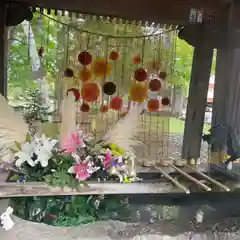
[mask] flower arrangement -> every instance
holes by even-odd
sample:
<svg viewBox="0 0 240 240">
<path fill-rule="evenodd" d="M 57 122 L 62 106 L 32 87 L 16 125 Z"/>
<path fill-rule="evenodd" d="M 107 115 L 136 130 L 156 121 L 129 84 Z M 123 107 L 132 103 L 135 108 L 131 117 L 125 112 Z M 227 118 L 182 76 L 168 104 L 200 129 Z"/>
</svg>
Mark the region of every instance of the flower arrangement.
<svg viewBox="0 0 240 240">
<path fill-rule="evenodd" d="M 62 117 L 59 139 L 52 139 L 43 134 L 37 133 L 31 136 L 24 121 L 8 104 L 4 97 L 0 95 L 0 106 L 7 111 L 4 113 L 11 119 L 6 130 L 6 119 L 0 118 L 0 128 L 2 131 L 2 141 L 6 143 L 0 146 L 0 155 L 4 161 L 1 167 L 11 169 L 12 173 L 9 180 L 22 183 L 29 182 L 45 182 L 54 187 L 59 187 L 63 188 L 68 187 L 80 191 L 82 187 L 86 186 L 90 180 L 101 181 L 115 181 L 123 183 L 128 183 L 137 180 L 134 163 L 135 156 L 132 146 L 139 143 L 132 138 L 133 132 L 136 130 L 140 115 L 140 108 L 135 108 L 122 119 L 99 140 L 90 135 L 87 135 L 76 126 L 75 117 L 75 98 L 73 93 L 69 92 L 63 101 L 62 113 L 64 116 L 64 110 L 68 111 L 68 117 Z M 48 223 L 60 226 L 70 226 L 97 220 L 105 217 L 110 208 L 115 211 L 120 206 L 121 212 L 125 201 L 102 196 L 73 196 L 63 197 L 54 196 L 52 197 L 23 197 L 11 198 L 10 203 L 16 215 L 28 220 Z M 21 130 L 16 126 L 21 126 Z M 17 117 L 18 124 L 15 122 Z"/>
</svg>

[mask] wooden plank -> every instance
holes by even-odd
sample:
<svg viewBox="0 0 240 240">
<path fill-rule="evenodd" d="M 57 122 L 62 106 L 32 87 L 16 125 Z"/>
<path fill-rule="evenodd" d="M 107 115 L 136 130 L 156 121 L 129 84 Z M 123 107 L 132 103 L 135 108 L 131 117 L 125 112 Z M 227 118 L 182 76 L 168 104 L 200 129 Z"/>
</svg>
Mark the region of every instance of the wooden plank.
<svg viewBox="0 0 240 240">
<path fill-rule="evenodd" d="M 202 134 L 206 104 L 208 88 L 212 62 L 213 53 L 213 49 L 208 45 L 207 36 L 207 32 L 203 25 L 199 30 L 201 33 L 201 38 L 199 42 L 198 46 L 195 47 L 194 52 L 191 77 L 189 91 L 188 103 L 187 110 L 184 133 L 182 153 L 182 158 L 189 160 L 189 159 L 193 158 L 197 159 L 200 155 L 200 150 L 202 138 Z"/>
<path fill-rule="evenodd" d="M 218 13 L 222 10 L 221 1 L 217 0 L 211 0 L 213 1 L 205 0 L 188 0 L 180 1 L 176 0 L 166 1 L 153 0 L 145 1 L 141 1 L 141 5 L 138 0 L 123 0 L 119 1 L 109 0 L 90 0 L 86 1 L 74 0 L 70 1 L 60 0 L 18 0 L 18 2 L 22 2 L 27 3 L 31 5 L 51 9 L 57 9 L 64 10 L 68 11 L 107 16 L 120 17 L 129 20 L 138 20 L 151 22 L 155 22 L 163 24 L 167 23 L 172 24 L 179 24 L 184 25 L 189 24 L 189 19 L 190 9 L 193 8 L 204 9 L 204 14 L 203 16 L 206 23 L 210 14 L 215 13 L 221 18 Z"/>
<path fill-rule="evenodd" d="M 87 187 L 82 187 L 79 191 L 66 187 L 62 189 L 57 187 L 58 188 L 53 188 L 53 187 L 44 183 L 36 182 L 29 182 L 25 183 L 0 183 L 0 198 L 12 197 L 35 196 L 50 196 L 73 195 L 96 195 L 107 194 L 111 195 L 120 194 L 154 194 L 174 192 L 180 192 L 171 185 L 172 184 L 166 183 L 133 183 L 129 184 L 119 183 L 89 183 Z"/>
</svg>

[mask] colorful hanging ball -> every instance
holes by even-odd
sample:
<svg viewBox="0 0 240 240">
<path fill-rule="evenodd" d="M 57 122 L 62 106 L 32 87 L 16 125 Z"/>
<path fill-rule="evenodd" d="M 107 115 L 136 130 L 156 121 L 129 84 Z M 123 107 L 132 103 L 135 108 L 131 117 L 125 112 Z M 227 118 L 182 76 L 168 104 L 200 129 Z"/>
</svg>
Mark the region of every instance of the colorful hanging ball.
<svg viewBox="0 0 240 240">
<path fill-rule="evenodd" d="M 96 59 L 93 65 L 93 72 L 96 77 L 104 77 L 108 75 L 111 71 L 111 65 L 105 60 L 107 59 L 98 58 L 100 59 Z"/>
<path fill-rule="evenodd" d="M 132 85 L 130 89 L 130 98 L 132 101 L 140 103 L 146 100 L 148 96 L 148 89 L 146 85 L 147 84 L 138 83 L 136 83 Z"/>
<path fill-rule="evenodd" d="M 147 104 L 147 109 L 148 107 L 149 112 L 154 112 L 158 111 L 158 110 L 160 106 L 159 100 L 157 99 L 150 99 Z"/>
<path fill-rule="evenodd" d="M 161 88 L 161 81 L 158 79 L 152 79 L 151 81 L 150 79 L 149 85 L 149 89 L 154 92 L 156 92 L 160 90 Z"/>
<path fill-rule="evenodd" d="M 81 111 L 84 112 L 89 112 L 90 111 L 90 107 L 89 104 L 85 103 L 82 103 L 81 107 L 80 108 Z"/>
<path fill-rule="evenodd" d="M 112 97 L 110 104 L 110 108 L 114 110 L 120 110 L 122 107 L 123 106 L 123 102 L 122 98 L 118 97 L 114 97 L 113 99 Z"/>
<path fill-rule="evenodd" d="M 120 56 L 119 52 L 115 51 L 112 51 L 109 56 L 109 59 L 114 61 L 119 59 L 120 57 Z"/>
<path fill-rule="evenodd" d="M 82 96 L 83 100 L 87 101 L 88 102 L 92 102 L 97 101 L 100 95 L 100 90 L 97 84 L 92 82 L 88 83 L 83 84 L 81 94 L 82 92 Z"/>
<path fill-rule="evenodd" d="M 134 77 L 137 81 L 142 82 L 146 80 L 148 76 L 147 73 L 146 69 L 143 68 L 139 68 L 135 71 L 134 76 Z"/>
<path fill-rule="evenodd" d="M 140 56 L 141 55 L 138 55 L 133 58 L 133 63 L 136 64 L 140 64 L 142 60 Z"/>
<path fill-rule="evenodd" d="M 164 97 L 163 99 L 162 97 L 161 104 L 164 106 L 168 106 L 170 103 L 170 101 L 168 97 Z"/>
<path fill-rule="evenodd" d="M 74 76 L 74 72 L 73 69 L 69 68 L 66 68 L 64 72 L 64 76 L 67 77 L 73 77 Z"/>
<path fill-rule="evenodd" d="M 78 56 L 78 60 L 83 66 L 87 66 L 88 65 L 92 62 L 92 58 L 91 54 L 86 51 L 81 52 Z"/>
<path fill-rule="evenodd" d="M 75 97 L 75 101 L 78 101 L 80 98 L 80 93 L 78 89 L 74 88 L 71 88 L 67 90 L 67 95 L 70 91 L 71 92 L 73 93 Z"/>
<path fill-rule="evenodd" d="M 103 92 L 107 95 L 109 96 L 113 95 L 116 91 L 116 84 L 112 82 L 106 82 L 103 86 Z"/>
<path fill-rule="evenodd" d="M 85 83 L 86 82 L 90 81 L 92 78 L 92 72 L 91 70 L 87 68 L 82 68 L 84 69 L 81 69 L 79 73 L 79 77 L 81 80 L 81 81 Z"/>
<path fill-rule="evenodd" d="M 39 57 L 43 57 L 44 55 L 44 48 L 45 47 L 41 46 L 38 51 L 38 55 Z"/>
<path fill-rule="evenodd" d="M 103 104 L 100 106 L 100 111 L 101 113 L 105 113 L 108 112 L 108 106 Z"/>
<path fill-rule="evenodd" d="M 162 71 L 160 71 L 159 76 L 159 78 L 165 80 L 167 76 L 166 72 Z"/>
</svg>

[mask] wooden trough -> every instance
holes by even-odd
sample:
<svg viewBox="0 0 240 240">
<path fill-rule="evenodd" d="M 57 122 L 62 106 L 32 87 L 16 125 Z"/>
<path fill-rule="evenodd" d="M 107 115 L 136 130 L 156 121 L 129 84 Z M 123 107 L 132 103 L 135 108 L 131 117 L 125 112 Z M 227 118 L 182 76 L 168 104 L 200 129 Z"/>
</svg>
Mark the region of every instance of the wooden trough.
<svg viewBox="0 0 240 240">
<path fill-rule="evenodd" d="M 172 165 L 168 167 L 140 168 L 138 176 L 140 180 L 133 183 L 100 182 L 90 181 L 87 182 L 88 186 L 82 186 L 78 188 L 78 190 L 67 187 L 61 188 L 56 188 L 41 182 L 28 182 L 24 183 L 8 182 L 8 175 L 6 173 L 1 176 L 0 189 L 0 198 L 32 196 L 46 196 L 69 195 L 100 195 L 104 194 L 109 195 L 134 195 L 141 194 L 145 195 L 164 194 L 183 194 L 181 193 L 189 194 L 199 192 L 204 193 L 227 192 L 231 191 L 229 184 L 225 184 L 224 182 L 231 182 L 225 174 L 216 171 L 209 174 L 203 172 L 197 169 L 202 168 L 203 170 L 207 166 L 201 166 L 197 168 L 190 166 L 186 166 L 182 168 Z"/>
</svg>

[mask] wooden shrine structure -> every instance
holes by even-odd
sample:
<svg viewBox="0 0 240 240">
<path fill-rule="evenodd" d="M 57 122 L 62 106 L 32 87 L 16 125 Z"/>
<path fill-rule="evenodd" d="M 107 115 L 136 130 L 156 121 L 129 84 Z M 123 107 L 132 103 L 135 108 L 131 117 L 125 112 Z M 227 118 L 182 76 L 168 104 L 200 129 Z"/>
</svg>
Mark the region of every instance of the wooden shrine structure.
<svg viewBox="0 0 240 240">
<path fill-rule="evenodd" d="M 238 115 L 240 112 L 240 106 L 238 103 L 240 99 L 240 79 L 239 75 L 240 67 L 239 63 L 240 55 L 239 45 L 240 41 L 240 3 L 235 0 L 178 0 L 160 1 L 156 0 L 142 1 L 140 5 L 138 0 L 125 1 L 103 0 L 90 0 L 86 1 L 76 0 L 69 1 L 61 0 L 19 0 L 14 2 L 8 1 L 2 1 L 0 11 L 0 29 L 1 33 L 0 44 L 0 92 L 7 97 L 7 64 L 6 60 L 7 48 L 7 24 L 6 19 L 11 20 L 14 14 L 7 11 L 9 4 L 25 4 L 26 7 L 37 7 L 47 9 L 55 9 L 72 12 L 98 15 L 103 16 L 119 17 L 131 21 L 143 21 L 174 25 L 180 26 L 179 37 L 183 39 L 194 47 L 194 52 L 185 127 L 182 154 L 183 159 L 198 158 L 200 155 L 200 151 L 209 80 L 212 65 L 213 51 L 217 48 L 217 57 L 214 101 L 213 106 L 213 119 L 212 124 L 227 123 L 240 133 L 240 126 L 238 123 Z M 133 187 L 130 189 L 125 185 L 118 184 L 117 188 L 110 184 L 106 183 L 104 187 L 99 183 L 89 183 L 90 187 L 80 194 L 93 194 L 106 193 L 106 184 L 108 185 L 108 194 L 127 193 L 132 193 L 133 189 L 138 193 L 165 193 L 164 187 L 157 184 L 151 189 L 152 184 L 141 186 L 141 191 L 134 187 L 140 183 L 133 183 Z M 36 187 L 31 184 L 25 191 L 22 185 L 16 186 L 15 182 L 7 186 L 0 184 L 5 193 L 1 197 L 27 195 L 42 195 L 52 194 L 47 186 L 36 183 Z M 202 177 L 228 192 L 230 189 L 224 185 L 219 185 L 219 182 L 211 182 L 215 180 L 204 175 Z M 200 22 L 191 17 L 192 11 L 202 11 L 202 18 Z M 56 190 L 55 195 L 60 195 L 79 194 L 72 192 L 62 192 Z M 199 185 L 206 191 L 212 191 L 209 187 L 203 183 Z M 169 179 L 170 176 L 158 171 L 174 184 L 174 179 Z M 176 186 L 189 193 L 187 189 L 175 182 Z M 16 191 L 12 194 L 11 185 Z M 180 173 L 189 178 L 187 173 Z M 192 176 L 190 180 L 195 182 L 194 178 Z"/>
<path fill-rule="evenodd" d="M 15 4 L 20 3 L 25 4 L 30 7 L 39 7 L 47 9 L 56 9 L 79 13 L 85 13 L 105 16 L 120 17 L 127 20 L 132 20 L 153 22 L 163 24 L 175 24 L 184 28 L 179 32 L 179 37 L 183 39 L 194 47 L 194 53 L 188 103 L 183 145 L 182 157 L 186 159 L 199 157 L 200 153 L 201 140 L 208 86 L 209 77 L 212 63 L 213 49 L 217 49 L 217 58 L 215 92 L 213 107 L 213 125 L 221 123 L 227 123 L 234 127 L 238 133 L 240 130 L 237 118 L 239 110 L 238 103 L 238 93 L 239 77 L 236 75 L 239 70 L 238 63 L 239 53 L 238 47 L 240 36 L 240 3 L 233 0 L 174 0 L 162 2 L 155 0 L 147 1 L 143 2 L 139 5 L 136 1 L 114 1 L 104 0 L 100 2 L 96 0 L 91 0 L 86 2 L 80 1 L 48 0 L 19 0 L 17 1 L 3 1 L 1 9 L 1 21 L 0 26 L 1 31 L 0 58 L 0 92 L 5 95 L 7 94 L 7 64 L 6 60 L 7 42 L 7 31 L 5 25 L 5 20 L 13 18 L 13 14 L 7 10 L 8 4 Z M 190 19 L 191 9 L 200 10 L 203 12 L 201 23 L 196 23 Z"/>
</svg>

